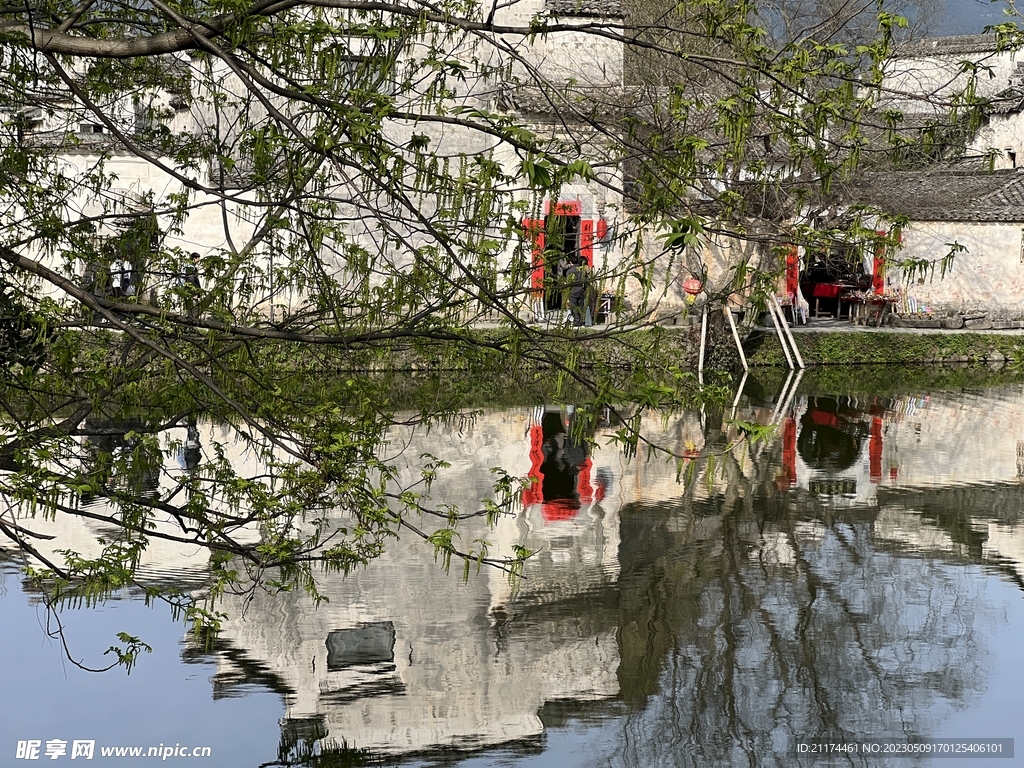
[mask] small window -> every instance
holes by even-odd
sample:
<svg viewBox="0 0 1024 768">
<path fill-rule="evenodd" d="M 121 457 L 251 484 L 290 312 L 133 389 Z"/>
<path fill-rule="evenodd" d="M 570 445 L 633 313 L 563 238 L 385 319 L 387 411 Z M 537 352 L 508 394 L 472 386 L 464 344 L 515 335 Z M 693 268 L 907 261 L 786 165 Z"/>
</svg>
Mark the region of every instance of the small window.
<svg viewBox="0 0 1024 768">
<path fill-rule="evenodd" d="M 137 100 L 134 104 L 134 130 L 136 134 L 144 133 L 153 129 L 156 123 L 152 106 Z"/>
<path fill-rule="evenodd" d="M 84 134 L 104 134 L 104 127 L 102 124 L 90 123 L 82 123 L 80 126 L 80 132 Z"/>
<path fill-rule="evenodd" d="M 368 665 L 393 662 L 396 635 L 393 622 L 382 622 L 366 623 L 359 627 L 333 631 L 328 634 L 326 643 L 328 651 L 328 670 L 335 671 L 357 665 Z"/>
</svg>

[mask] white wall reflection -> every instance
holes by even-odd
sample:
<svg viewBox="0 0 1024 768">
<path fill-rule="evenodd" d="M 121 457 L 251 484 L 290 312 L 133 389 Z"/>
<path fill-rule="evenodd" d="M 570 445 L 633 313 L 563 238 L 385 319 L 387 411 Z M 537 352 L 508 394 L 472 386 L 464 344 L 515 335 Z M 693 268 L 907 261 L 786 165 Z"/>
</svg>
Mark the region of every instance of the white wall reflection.
<svg viewBox="0 0 1024 768">
<path fill-rule="evenodd" d="M 802 727 L 848 732 L 887 725 L 926 730 L 942 708 L 963 706 L 984 679 L 986 613 L 975 601 L 974 568 L 982 563 L 1021 581 L 1024 571 L 1024 536 L 1020 532 L 1024 430 L 1024 394 L 1018 388 L 983 394 L 955 393 L 867 401 L 822 395 L 795 397 L 770 440 L 749 447 L 720 413 L 644 414 L 643 437 L 674 454 L 627 457 L 610 441 L 616 425 L 603 422 L 590 435 L 574 436 L 572 408 L 552 407 L 487 410 L 446 425 L 396 427 L 384 451 L 406 485 L 418 480 L 426 453 L 450 463 L 435 479 L 426 506 L 474 511 L 493 495 L 493 467 L 542 481 L 523 490 L 520 507 L 490 528 L 481 517 L 459 522 L 460 546 L 485 538 L 493 555 L 517 545 L 536 551 L 517 590 L 496 569 L 445 574 L 429 546 L 411 534 L 390 542 L 382 558 L 348 575 L 323 575 L 321 590 L 330 600 L 318 608 L 302 593 L 228 595 L 220 607 L 226 614 L 214 687 L 269 680 L 285 695 L 284 732 L 312 722 L 315 737 L 397 755 L 448 747 L 481 748 L 541 735 L 541 710 L 555 702 L 627 702 L 630 711 L 617 760 L 633 766 L 670 759 L 670 745 L 700 738 L 707 749 L 694 757 L 736 761 L 749 756 L 729 733 L 757 733 L 757 749 L 772 750 Z M 146 554 L 145 570 L 197 586 L 207 565 L 198 549 L 156 542 Z M 46 545 L 96 553 L 104 531 L 91 522 L 63 514 L 53 521 L 32 521 L 34 529 L 59 537 Z M 267 469 L 250 447 L 219 426 L 197 424 L 201 450 L 222 452 L 237 466 L 258 475 Z M 169 495 L 188 466 L 184 452 L 189 435 L 178 428 L 164 437 L 168 458 L 155 487 Z M 762 424 L 772 419 L 773 408 L 748 406 L 737 417 Z M 773 711 L 787 711 L 789 728 L 772 724 Z M 414 522 L 422 528 L 440 527 L 425 517 Z"/>
</svg>

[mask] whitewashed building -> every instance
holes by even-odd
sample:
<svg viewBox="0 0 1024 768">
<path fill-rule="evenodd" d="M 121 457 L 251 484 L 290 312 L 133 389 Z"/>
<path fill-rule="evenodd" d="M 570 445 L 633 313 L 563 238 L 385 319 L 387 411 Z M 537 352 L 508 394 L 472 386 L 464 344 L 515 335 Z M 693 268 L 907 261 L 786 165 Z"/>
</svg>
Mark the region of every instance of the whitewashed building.
<svg viewBox="0 0 1024 768">
<path fill-rule="evenodd" d="M 3 110 L 18 130 L 10 137 L 26 147 L 52 147 L 56 167 L 68 178 L 80 180 L 80 192 L 71 199 L 63 215 L 72 221 L 124 212 L 126 219 L 108 221 L 97 230 L 97 238 L 116 238 L 133 217 L 174 208 L 175 200 L 187 192 L 184 180 L 210 192 L 192 191 L 187 211 L 179 221 L 168 215 L 159 215 L 160 247 L 182 260 L 195 251 L 205 259 L 226 258 L 242 249 L 254 234 L 263 208 L 249 208 L 250 193 L 240 193 L 231 177 L 245 175 L 249 160 L 226 108 L 213 108 L 206 93 L 134 95 L 113 106 L 108 122 L 77 105 L 67 90 L 28 95 L 24 104 Z M 575 132 L 569 92 L 620 94 L 623 82 L 623 45 L 597 35 L 562 31 L 531 39 L 466 37 L 452 53 L 470 64 L 468 74 L 451 95 L 452 106 L 513 114 L 543 137 Z M 518 253 L 544 247 L 544 220 L 562 218 L 566 252 L 576 251 L 593 264 L 615 266 L 624 249 L 612 241 L 622 217 L 620 170 L 606 165 L 593 182 L 575 181 L 539 201 L 527 189 L 518 194 L 523 204 L 523 236 L 504 244 L 498 269 L 504 269 Z M 428 135 L 432 152 L 443 162 L 486 155 L 513 171 L 523 160 L 490 133 L 450 123 L 392 118 L 383 124 L 388 140 L 400 146 L 416 134 Z M 144 157 L 126 146 L 137 133 L 153 126 L 152 105 L 159 109 L 158 121 L 173 133 L 216 136 L 224 145 L 235 146 L 235 165 L 228 170 L 213 161 L 192 166 L 167 157 Z M 532 20 L 545 13 L 568 25 L 620 20 L 622 11 L 615 0 L 520 0 L 493 5 L 495 23 L 527 28 Z M 352 238 L 362 238 L 371 250 L 380 236 L 373 208 L 363 208 L 351 189 L 359 182 L 339 175 L 337 189 Z M 271 303 L 298 306 L 303 294 L 273 285 L 273 248 L 265 247 L 253 253 L 258 272 L 266 276 L 262 290 L 275 296 Z M 141 274 L 143 293 L 164 291 L 174 286 L 176 266 L 150 269 L 141 256 L 136 267 Z M 580 148 L 580 159 L 594 162 L 608 159 L 597 136 L 581 127 L 573 139 Z M 89 176 L 99 171 L 117 178 L 101 195 L 90 192 Z M 228 70 L 214 74 L 222 87 L 237 96 L 245 90 Z M 185 70 L 206 65 L 183 56 L 167 65 Z M 472 73 L 480 65 L 506 73 L 502 80 Z M 420 96 L 414 88 L 398 97 L 412 106 Z M 247 119 L 257 120 L 267 112 L 257 103 Z M 557 106 L 542 95 L 554 91 L 565 97 Z M 58 265 L 85 275 L 87 264 Z M 534 278 L 539 285 L 544 278 L 544 265 L 538 262 Z M 9 204 L 8 216 L 17 220 L 16 203 Z M 330 269 L 332 253 L 325 253 L 325 262 Z M 417 42 L 406 55 L 416 55 Z M 248 300 L 258 306 L 259 294 Z"/>
<path fill-rule="evenodd" d="M 891 105 L 904 113 L 904 122 L 920 130 L 934 124 L 930 146 L 919 145 L 911 170 L 870 172 L 850 187 L 847 202 L 872 205 L 907 220 L 900 233 L 900 247 L 884 277 L 887 290 L 902 293 L 897 310 L 943 318 L 949 315 L 975 317 L 983 328 L 989 323 L 1024 319 L 1024 60 L 1019 53 L 999 45 L 994 34 L 921 40 L 903 47 L 891 65 L 885 86 L 898 94 Z M 984 100 L 981 123 L 950 125 L 947 112 L 933 96 L 947 96 L 966 87 L 971 71 L 976 73 L 975 97 Z"/>
</svg>

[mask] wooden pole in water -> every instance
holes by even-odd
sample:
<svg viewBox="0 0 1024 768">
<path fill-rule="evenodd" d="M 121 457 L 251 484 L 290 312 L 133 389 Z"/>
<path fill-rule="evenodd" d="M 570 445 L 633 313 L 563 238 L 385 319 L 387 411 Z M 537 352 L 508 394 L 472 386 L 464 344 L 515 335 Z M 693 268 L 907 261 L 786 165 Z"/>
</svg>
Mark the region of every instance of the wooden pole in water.
<svg viewBox="0 0 1024 768">
<path fill-rule="evenodd" d="M 701 329 L 698 365 L 698 383 L 704 385 L 704 376 L 703 376 L 706 347 L 707 332 L 708 314 L 707 305 L 705 302 L 702 312 Z"/>
<path fill-rule="evenodd" d="M 746 373 L 749 370 L 745 355 L 732 312 L 728 305 L 724 305 L 723 309 L 728 321 L 739 355 L 743 369 Z"/>
<path fill-rule="evenodd" d="M 790 388 L 789 392 L 780 412 L 780 417 L 784 419 L 794 398 L 801 381 L 804 374 L 804 369 L 800 369 L 796 374 L 795 380 Z"/>
<path fill-rule="evenodd" d="M 795 367 L 793 359 L 788 348 L 788 345 L 779 320 L 775 313 L 775 308 L 773 303 L 770 299 L 767 303 L 768 311 L 771 317 L 786 359 L 789 369 L 793 370 Z"/>
<path fill-rule="evenodd" d="M 789 372 L 776 401 L 775 407 L 769 424 L 776 424 L 781 416 L 783 406 L 787 399 L 789 389 L 794 377 L 794 372 L 791 368 Z"/>
<path fill-rule="evenodd" d="M 784 312 L 778 302 L 777 298 L 773 296 L 771 299 L 775 307 L 776 313 L 782 322 L 782 326 L 791 345 L 793 354 L 799 368 L 803 369 L 806 367 L 795 341 L 795 337 L 785 318 Z"/>
<path fill-rule="evenodd" d="M 742 377 L 735 396 L 732 406 L 731 418 L 735 419 L 738 406 L 742 396 L 748 376 L 748 372 L 746 370 Z"/>
</svg>

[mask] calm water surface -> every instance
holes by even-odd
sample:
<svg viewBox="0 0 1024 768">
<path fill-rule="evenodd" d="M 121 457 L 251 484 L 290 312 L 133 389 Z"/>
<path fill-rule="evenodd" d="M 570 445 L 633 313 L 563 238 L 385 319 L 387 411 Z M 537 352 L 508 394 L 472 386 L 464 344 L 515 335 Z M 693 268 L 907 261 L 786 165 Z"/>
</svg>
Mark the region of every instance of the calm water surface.
<svg viewBox="0 0 1024 768">
<path fill-rule="evenodd" d="M 214 756 L 185 762 L 242 768 L 297 764 L 305 748 L 343 744 L 369 751 L 384 764 L 486 766 L 597 766 L 979 765 L 979 760 L 810 759 L 796 754 L 797 741 L 929 738 L 1014 738 L 1024 751 L 1024 527 L 1024 385 L 934 389 L 887 386 L 884 394 L 836 395 L 808 382 L 790 392 L 779 383 L 748 386 L 735 418 L 779 425 L 773 438 L 752 448 L 735 444 L 730 411 L 645 419 L 646 438 L 687 457 L 682 468 L 660 459 L 628 460 L 606 443 L 612 426 L 597 429 L 595 450 L 570 437 L 571 408 L 552 406 L 489 411 L 446 430 L 397 430 L 387 450 L 411 479 L 424 449 L 452 462 L 435 486 L 435 502 L 472 506 L 488 495 L 493 465 L 544 480 L 523 498 L 524 509 L 490 531 L 465 527 L 464 539 L 486 536 L 495 552 L 517 543 L 538 551 L 518 592 L 497 572 L 446 576 L 424 546 L 403 539 L 363 572 L 324 580 L 330 603 L 316 610 L 299 595 L 227 600 L 228 623 L 215 650 L 196 649 L 165 613 L 128 594 L 98 610 L 63 610 L 71 656 L 97 667 L 118 630 L 139 635 L 155 648 L 132 673 L 91 674 L 76 668 L 46 631 L 49 616 L 9 562 L 0 571 L 0 645 L 4 650 L 0 765 L 14 765 L 18 740 L 87 739 L 106 746 L 209 745 Z M 205 565 L 195 552 L 154 551 L 146 572 L 201 589 Z M 230 443 L 223 429 L 207 425 L 198 429 L 199 450 Z M 92 765 L 134 765 L 154 760 L 97 756 Z M 56 531 L 82 542 L 98 531 Z M 1021 757 L 981 765 L 1021 765 Z"/>
</svg>

